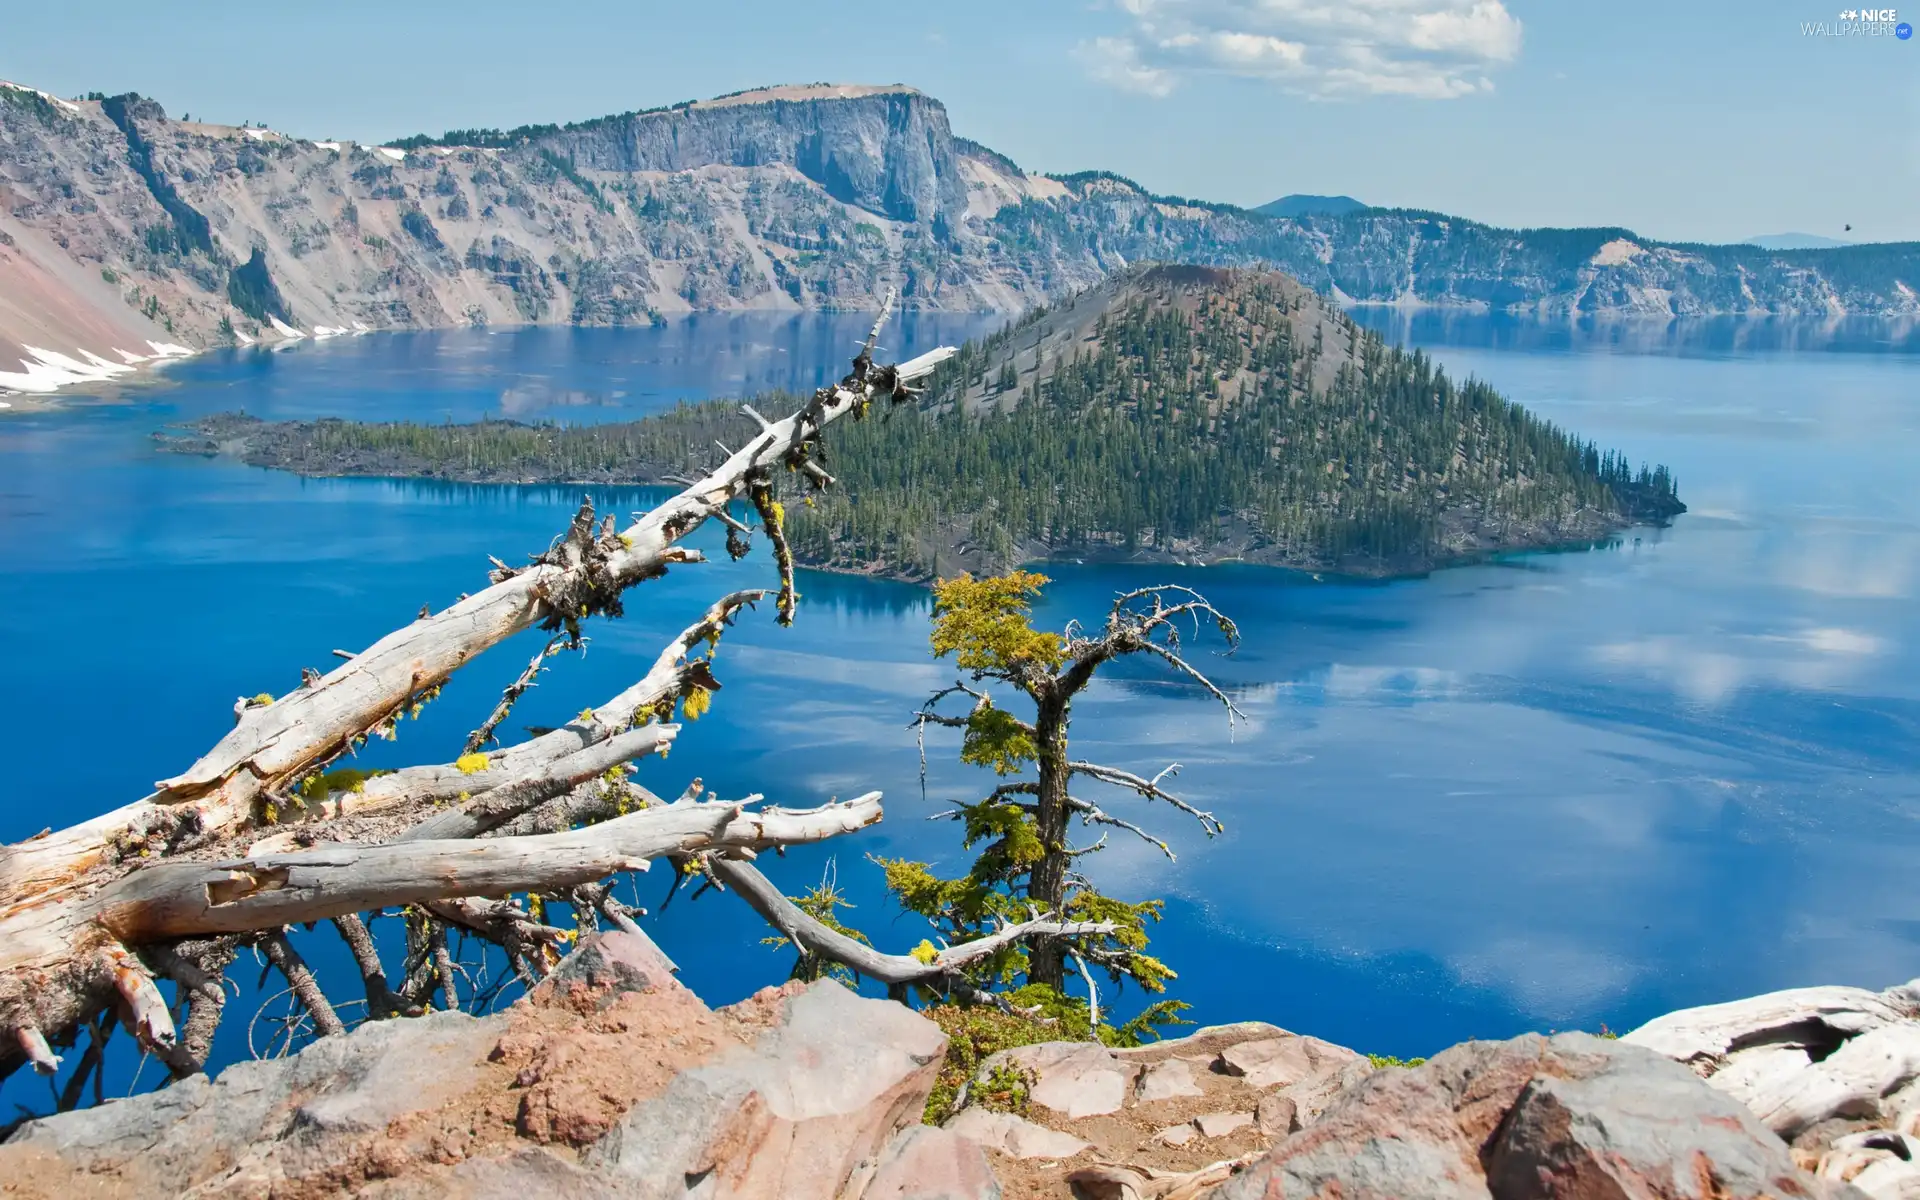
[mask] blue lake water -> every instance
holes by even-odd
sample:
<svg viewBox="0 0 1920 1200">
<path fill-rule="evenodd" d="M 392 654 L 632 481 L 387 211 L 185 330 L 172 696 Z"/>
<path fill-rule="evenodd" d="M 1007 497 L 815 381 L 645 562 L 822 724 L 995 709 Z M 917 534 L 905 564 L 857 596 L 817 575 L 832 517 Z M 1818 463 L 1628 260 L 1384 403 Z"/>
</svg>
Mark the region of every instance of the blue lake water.
<svg viewBox="0 0 1920 1200">
<path fill-rule="evenodd" d="M 1111 797 L 1123 813 L 1170 835 L 1178 862 L 1118 839 L 1087 863 L 1110 890 L 1171 901 L 1155 942 L 1202 1021 L 1260 1018 L 1376 1052 L 1420 1055 L 1460 1039 L 1540 1028 L 1625 1028 L 1669 1008 L 1817 981 L 1882 986 L 1920 974 L 1920 775 L 1920 348 L 1909 328 L 1764 322 L 1588 327 L 1369 313 L 1362 318 L 1606 446 L 1673 467 L 1691 511 L 1668 530 L 1634 530 L 1609 549 L 1526 556 L 1383 585 L 1251 569 L 1055 568 L 1042 620 L 1095 617 L 1117 589 L 1168 580 L 1196 586 L 1240 622 L 1246 641 L 1232 658 L 1202 658 L 1251 718 L 1231 732 L 1215 704 L 1141 665 L 1115 673 L 1076 706 L 1076 752 L 1148 774 L 1178 760 L 1184 794 L 1228 823 L 1212 843 L 1170 811 Z M 579 499 L 571 490 L 302 480 L 238 465 L 154 454 L 148 435 L 172 420 L 233 407 L 270 417 L 622 419 L 692 397 L 814 385 L 843 370 L 864 318 L 705 317 L 657 330 L 472 332 L 375 336 L 270 352 L 217 353 L 174 367 L 164 383 L 0 424 L 0 751 L 0 840 L 13 840 L 140 796 L 223 734 L 235 696 L 292 688 L 300 672 L 484 583 L 487 554 L 509 559 L 545 546 Z M 951 826 L 921 820 L 984 782 L 934 737 L 924 795 L 909 713 L 953 672 L 928 658 L 925 592 L 903 585 L 808 573 L 795 629 L 753 613 L 721 645 L 715 708 L 638 779 L 671 794 L 697 773 L 718 792 L 800 804 L 882 788 L 890 815 L 878 829 L 769 864 L 791 892 L 833 870 L 860 905 L 850 916 L 885 947 L 908 949 L 924 930 L 886 906 L 869 853 L 964 861 Z M 557 659 L 513 723 L 551 724 L 620 690 L 718 593 L 772 578 L 763 553 L 736 564 L 722 554 L 632 592 L 625 620 L 597 625 L 585 657 Z M 717 1004 L 782 978 L 788 958 L 759 944 L 766 928 L 732 897 L 678 898 L 652 924 L 689 983 Z M 532 650 L 513 643 L 478 661 L 369 765 L 447 760 Z M 991 327 L 988 318 L 918 316 L 882 338 L 902 356 Z M 325 928 L 296 937 L 325 970 L 342 958 Z M 44 1084 L 15 1078 L 0 1100 L 45 1106 Z M 219 1056 L 245 1055 L 245 1021 L 228 1021 Z M 669 880 L 641 876 L 639 902 L 657 908 Z M 645 505 L 636 492 L 595 498 L 615 512 Z"/>
</svg>

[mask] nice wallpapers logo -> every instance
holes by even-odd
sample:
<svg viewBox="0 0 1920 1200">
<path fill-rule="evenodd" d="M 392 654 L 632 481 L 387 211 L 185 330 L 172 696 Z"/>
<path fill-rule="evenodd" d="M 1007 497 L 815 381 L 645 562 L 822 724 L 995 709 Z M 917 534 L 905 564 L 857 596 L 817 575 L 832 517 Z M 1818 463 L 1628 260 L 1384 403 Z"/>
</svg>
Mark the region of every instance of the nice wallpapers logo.
<svg viewBox="0 0 1920 1200">
<path fill-rule="evenodd" d="M 1913 32 L 1912 24 L 1900 20 L 1897 9 L 1883 8 L 1879 9 L 1848 9 L 1840 11 L 1837 21 L 1809 21 L 1801 23 L 1801 35 L 1812 37 L 1890 37 L 1903 41 L 1910 40 Z"/>
</svg>

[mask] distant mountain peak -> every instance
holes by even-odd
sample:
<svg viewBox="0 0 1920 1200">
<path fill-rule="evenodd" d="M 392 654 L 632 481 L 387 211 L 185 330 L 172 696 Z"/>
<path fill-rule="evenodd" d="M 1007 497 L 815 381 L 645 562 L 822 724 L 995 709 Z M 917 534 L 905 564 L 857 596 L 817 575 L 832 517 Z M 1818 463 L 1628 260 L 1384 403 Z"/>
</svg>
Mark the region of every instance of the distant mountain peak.
<svg viewBox="0 0 1920 1200">
<path fill-rule="evenodd" d="M 1262 215 L 1286 218 L 1316 215 L 1329 215 L 1336 216 L 1364 210 L 1372 206 L 1352 197 L 1344 195 L 1327 195 L 1291 194 L 1251 210 Z"/>
</svg>

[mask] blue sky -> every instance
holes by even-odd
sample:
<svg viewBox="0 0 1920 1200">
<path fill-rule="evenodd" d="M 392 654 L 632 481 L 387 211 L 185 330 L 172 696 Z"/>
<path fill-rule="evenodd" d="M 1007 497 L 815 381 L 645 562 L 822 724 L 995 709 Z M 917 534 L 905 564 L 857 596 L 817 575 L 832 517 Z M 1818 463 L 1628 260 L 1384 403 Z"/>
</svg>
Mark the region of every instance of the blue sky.
<svg viewBox="0 0 1920 1200">
<path fill-rule="evenodd" d="M 955 129 L 1036 170 L 1114 169 L 1159 191 L 1252 205 L 1288 192 L 1346 192 L 1373 203 L 1428 207 L 1505 225 L 1626 225 L 1654 237 L 1716 241 L 1788 229 L 1867 240 L 1920 238 L 1920 39 L 1803 36 L 1802 22 L 1834 22 L 1841 9 L 1825 0 L 1044 0 L 877 4 L 865 0 L 519 3 L 336 2 L 326 5 L 95 0 L 87 4 L 13 6 L 0 33 L 0 76 L 60 93 L 137 90 L 198 118 L 260 122 L 297 135 L 378 140 L 423 130 L 570 120 L 787 81 L 909 82 L 947 103 Z"/>
</svg>

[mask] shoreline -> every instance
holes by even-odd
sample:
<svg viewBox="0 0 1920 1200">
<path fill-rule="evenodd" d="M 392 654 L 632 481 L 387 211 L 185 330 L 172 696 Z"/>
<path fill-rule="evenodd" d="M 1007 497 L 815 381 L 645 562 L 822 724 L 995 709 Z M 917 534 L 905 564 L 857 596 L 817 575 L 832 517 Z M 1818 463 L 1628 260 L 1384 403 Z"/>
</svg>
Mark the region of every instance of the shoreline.
<svg viewBox="0 0 1920 1200">
<path fill-rule="evenodd" d="M 1246 567 L 1310 577 L 1315 582 L 1384 584 L 1422 578 L 1448 568 L 1481 565 L 1519 554 L 1583 552 L 1603 548 L 1635 528 L 1660 529 L 1662 522 L 1643 516 L 1581 510 L 1579 527 L 1459 546 L 1449 551 L 1388 561 L 1320 558 L 1272 547 L 1186 544 L 1170 550 L 1138 548 L 1130 552 L 1099 543 L 1057 549 L 1038 543 L 1027 543 L 1006 561 L 990 561 L 959 537 L 932 537 L 931 557 L 942 566 L 941 577 L 963 570 L 977 575 L 1053 565 L 1124 566 L 1190 568 Z M 188 437 L 157 430 L 151 435 L 159 452 L 228 460 L 309 480 L 359 480 L 466 487 L 584 489 L 675 489 L 659 467 L 647 467 L 642 478 L 605 479 L 474 478 L 384 470 L 354 471 L 309 471 L 274 459 L 240 436 L 220 440 L 197 426 L 185 426 L 201 436 Z M 937 577 L 933 572 L 884 561 L 860 562 L 816 558 L 796 544 L 794 565 L 803 570 L 925 587 Z"/>
</svg>

